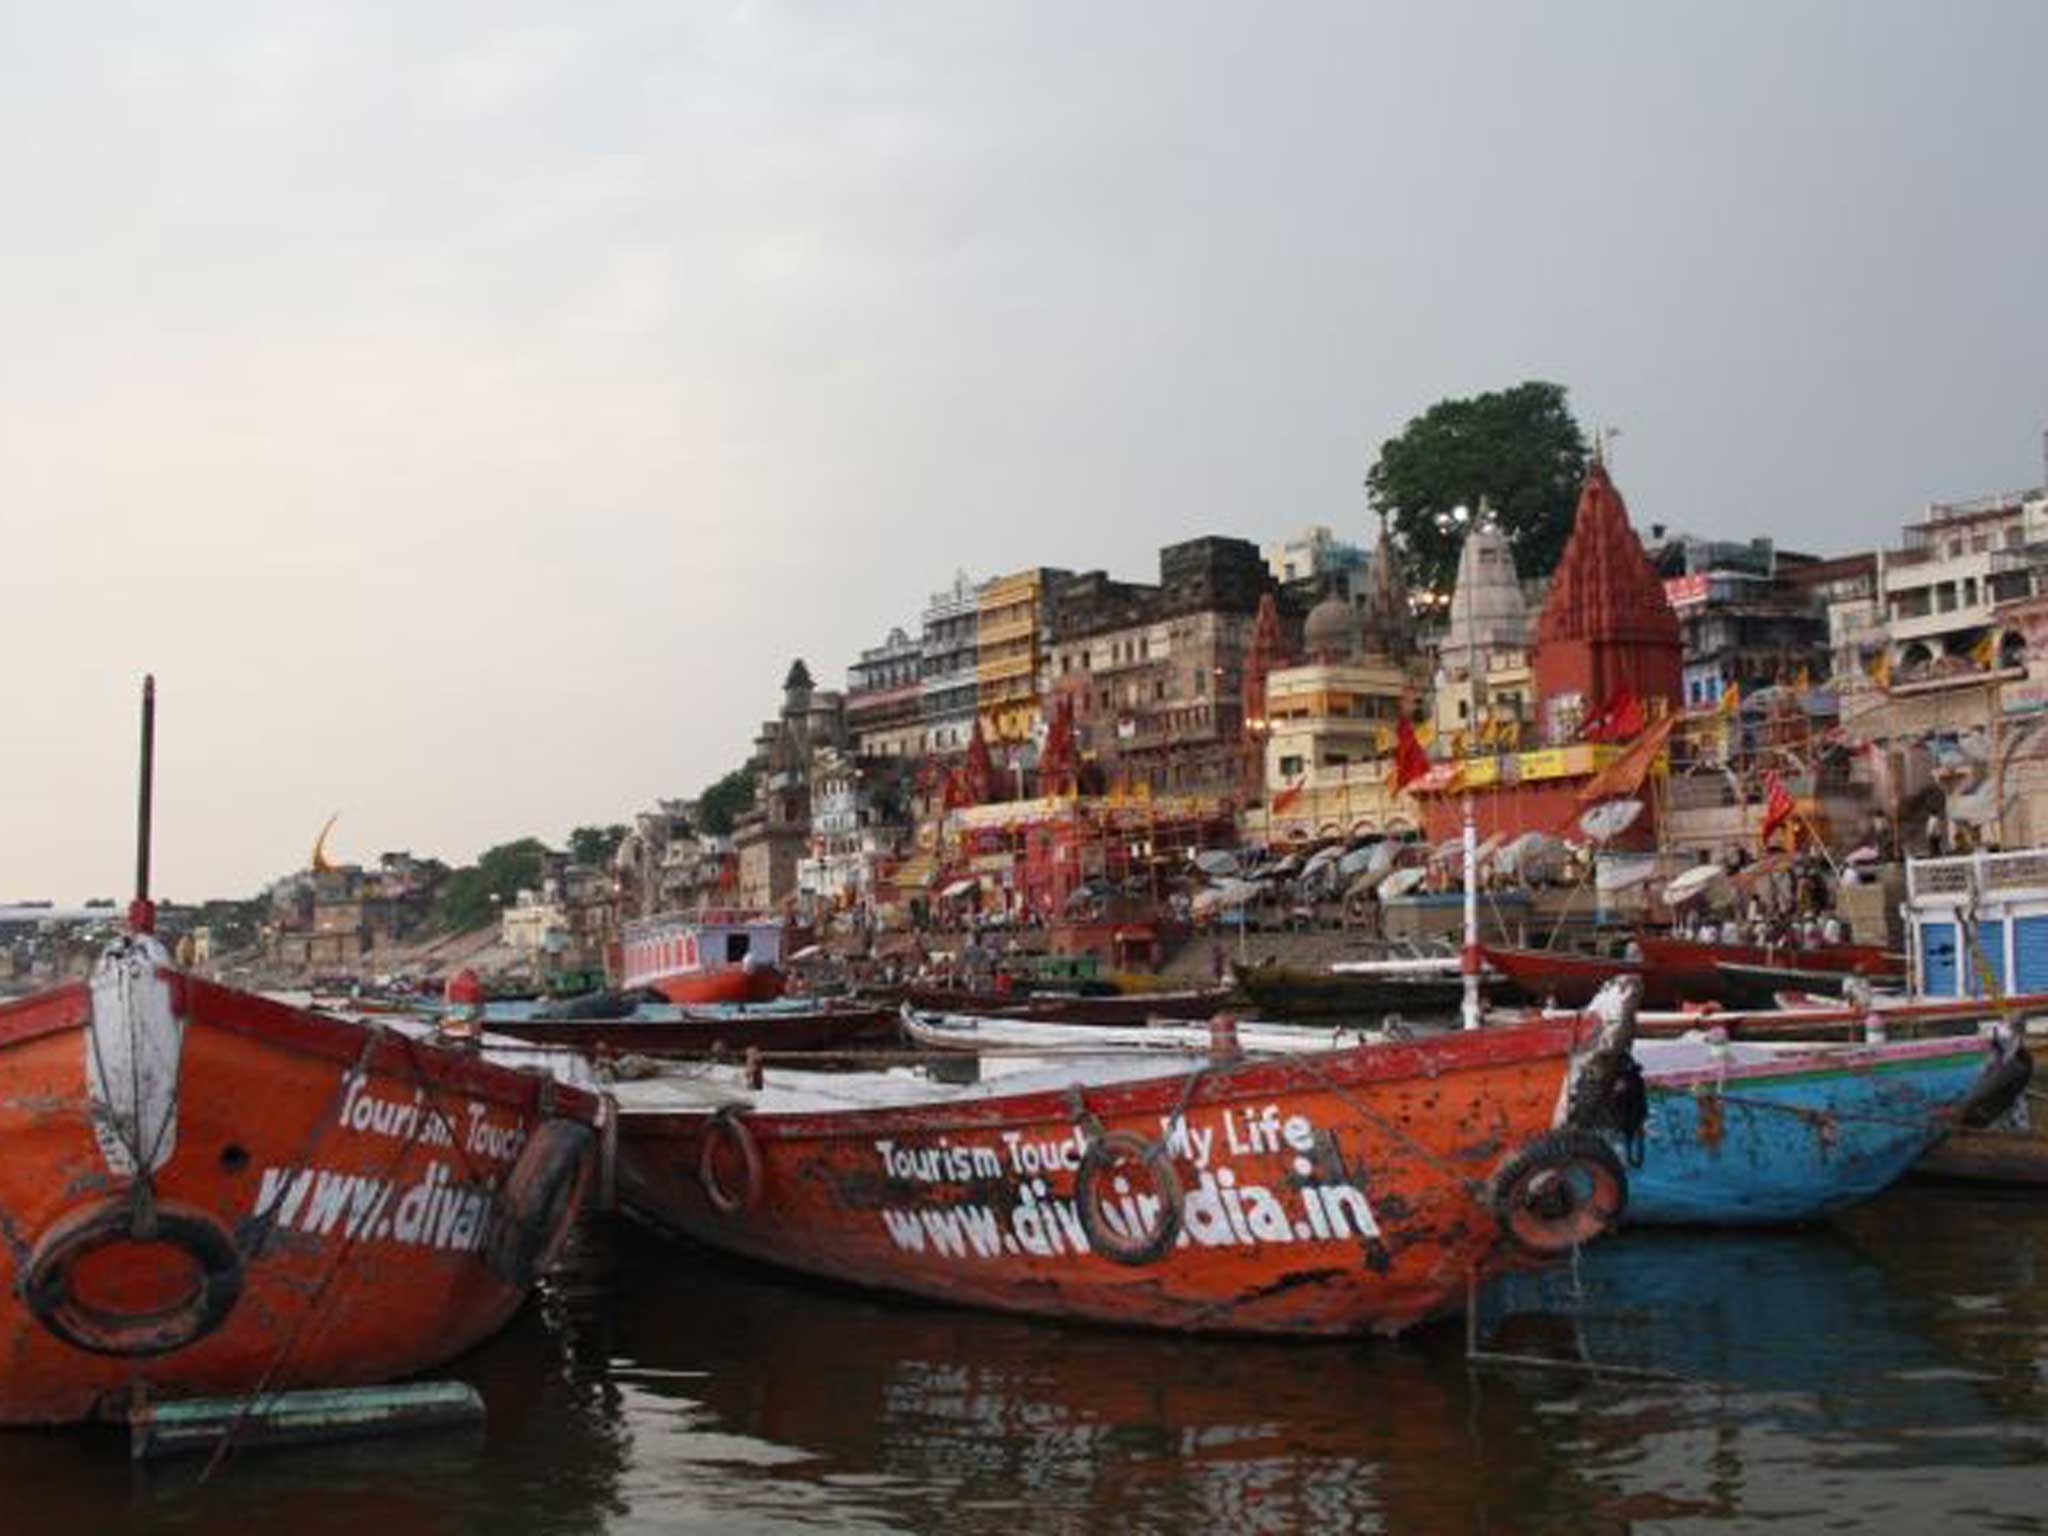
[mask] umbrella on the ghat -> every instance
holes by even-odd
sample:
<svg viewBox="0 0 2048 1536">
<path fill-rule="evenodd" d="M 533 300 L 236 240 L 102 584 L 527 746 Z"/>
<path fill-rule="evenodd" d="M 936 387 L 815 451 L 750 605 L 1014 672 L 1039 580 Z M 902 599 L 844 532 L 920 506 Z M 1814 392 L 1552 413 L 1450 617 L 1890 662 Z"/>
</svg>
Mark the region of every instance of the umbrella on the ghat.
<svg viewBox="0 0 2048 1536">
<path fill-rule="evenodd" d="M 1722 877 L 1723 872 L 1717 864 L 1703 864 L 1686 870 L 1666 884 L 1663 893 L 1664 901 L 1674 908 L 1702 895 Z"/>
<path fill-rule="evenodd" d="M 1341 845 L 1332 844 L 1317 851 L 1309 857 L 1303 866 L 1302 873 L 1304 878 L 1312 877 L 1335 862 L 1339 864 L 1344 855 Z"/>
<path fill-rule="evenodd" d="M 1237 855 L 1227 850 L 1204 850 L 1194 854 L 1194 864 L 1206 874 L 1214 876 L 1235 876 L 1241 868 Z"/>
<path fill-rule="evenodd" d="M 1410 867 L 1394 871 L 1386 876 L 1379 887 L 1382 898 L 1407 895 L 1423 882 L 1426 877 L 1426 870 L 1420 867 Z"/>
<path fill-rule="evenodd" d="M 1641 816 L 1645 803 L 1634 798 L 1604 802 L 1589 809 L 1579 817 L 1580 828 L 1590 840 L 1596 843 L 1607 843 L 1628 829 Z"/>
<path fill-rule="evenodd" d="M 1392 845 L 1385 843 L 1379 843 L 1365 848 L 1355 849 L 1341 854 L 1337 863 L 1338 875 L 1349 878 L 1375 868 L 1383 872 L 1393 867 L 1391 854 L 1383 860 L 1379 859 L 1380 851 Z"/>
</svg>

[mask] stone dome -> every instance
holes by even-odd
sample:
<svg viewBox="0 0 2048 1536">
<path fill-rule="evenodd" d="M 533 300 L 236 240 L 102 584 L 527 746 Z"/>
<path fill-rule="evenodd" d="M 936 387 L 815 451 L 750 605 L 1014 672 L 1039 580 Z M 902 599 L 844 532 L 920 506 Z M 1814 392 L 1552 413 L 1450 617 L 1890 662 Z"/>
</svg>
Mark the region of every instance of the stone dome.
<svg viewBox="0 0 2048 1536">
<path fill-rule="evenodd" d="M 1362 637 L 1362 626 L 1357 610 L 1348 602 L 1332 591 L 1308 613 L 1304 629 L 1304 647 L 1311 661 L 1349 660 L 1358 652 Z"/>
</svg>

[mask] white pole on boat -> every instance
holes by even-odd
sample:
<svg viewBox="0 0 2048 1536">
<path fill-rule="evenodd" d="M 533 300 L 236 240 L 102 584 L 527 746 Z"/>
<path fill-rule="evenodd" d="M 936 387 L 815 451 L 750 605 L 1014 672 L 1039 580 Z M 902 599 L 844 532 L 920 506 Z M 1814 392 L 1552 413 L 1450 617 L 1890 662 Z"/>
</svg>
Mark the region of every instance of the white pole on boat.
<svg viewBox="0 0 2048 1536">
<path fill-rule="evenodd" d="M 1476 808 L 1468 773 L 1462 788 L 1462 847 L 1464 878 L 1464 912 L 1461 963 L 1463 981 L 1462 1022 L 1465 1029 L 1478 1029 L 1482 1018 L 1480 995 L 1480 957 L 1478 933 Z M 1459 584 L 1465 588 L 1467 629 L 1466 639 L 1467 705 L 1462 755 L 1469 758 L 1479 729 L 1478 645 L 1474 610 L 1476 579 L 1476 556 L 1473 572 L 1459 571 Z M 1469 547 L 1470 533 L 1488 516 L 1488 508 L 1483 498 L 1477 521 L 1463 504 L 1437 519 L 1440 528 L 1447 532 L 1457 530 L 1462 533 L 1461 556 Z"/>
<path fill-rule="evenodd" d="M 1461 959 L 1463 978 L 1462 1022 L 1465 1029 L 1477 1029 L 1481 1022 L 1476 856 L 1477 846 L 1475 813 L 1473 795 L 1468 786 L 1464 794 L 1462 835 L 1464 870 L 1464 941 Z"/>
</svg>

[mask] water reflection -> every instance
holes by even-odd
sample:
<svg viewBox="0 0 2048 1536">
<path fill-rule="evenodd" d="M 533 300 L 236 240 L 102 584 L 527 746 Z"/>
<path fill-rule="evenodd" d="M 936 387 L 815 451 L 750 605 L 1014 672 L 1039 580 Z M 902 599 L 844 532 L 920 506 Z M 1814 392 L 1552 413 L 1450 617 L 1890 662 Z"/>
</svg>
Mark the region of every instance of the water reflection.
<svg viewBox="0 0 2048 1536">
<path fill-rule="evenodd" d="M 492 1410 L 488 1433 L 239 1457 L 212 1488 L 194 1489 L 194 1464 L 137 1472 L 115 1434 L 0 1435 L 0 1477 L 12 1530 L 308 1531 L 390 1536 L 418 1533 L 811 1529 L 991 1532 L 1341 1529 L 1616 1532 L 1772 1521 L 1798 1527 L 2043 1529 L 2043 1343 L 2048 1340 L 2048 1212 L 1949 1190 L 1907 1190 L 1835 1227 L 1783 1234 L 1641 1232 L 1587 1251 L 1580 1271 L 1490 1291 L 1483 1315 L 1499 1344 L 1681 1372 L 1683 1380 L 1651 1383 L 1528 1370 L 1467 1371 L 1456 1326 L 1389 1343 L 1242 1342 L 1070 1328 L 838 1291 L 730 1263 L 620 1225 L 586 1232 L 576 1263 L 507 1334 L 463 1363 Z"/>
</svg>

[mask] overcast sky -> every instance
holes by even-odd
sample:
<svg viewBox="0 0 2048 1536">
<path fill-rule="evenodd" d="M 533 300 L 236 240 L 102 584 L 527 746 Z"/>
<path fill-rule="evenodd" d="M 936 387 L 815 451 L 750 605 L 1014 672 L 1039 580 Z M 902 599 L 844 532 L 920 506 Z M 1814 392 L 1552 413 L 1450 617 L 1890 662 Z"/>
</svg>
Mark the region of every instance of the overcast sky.
<svg viewBox="0 0 2048 1536">
<path fill-rule="evenodd" d="M 529 831 L 549 838 L 700 787 L 740 759 L 796 653 L 827 683 L 946 580 L 1042 563 L 1150 576 L 1160 543 L 1217 531 L 1266 541 L 1316 521 L 1367 534 L 1361 481 L 1379 443 L 1435 400 L 1539 377 L 1564 382 L 1584 426 L 1620 426 L 1615 472 L 1638 520 L 1835 552 L 1887 538 L 1926 501 L 2038 484 L 2048 400 L 2047 6 L 2016 4 L 1235 4 L 556 5 L 7 4 L 0 34 L 0 899 L 121 895 L 130 864 L 135 686 L 146 668 L 161 676 L 158 889 L 175 898 L 244 893 L 300 864 L 330 811 L 340 856 L 406 847 L 456 860 Z"/>
</svg>

